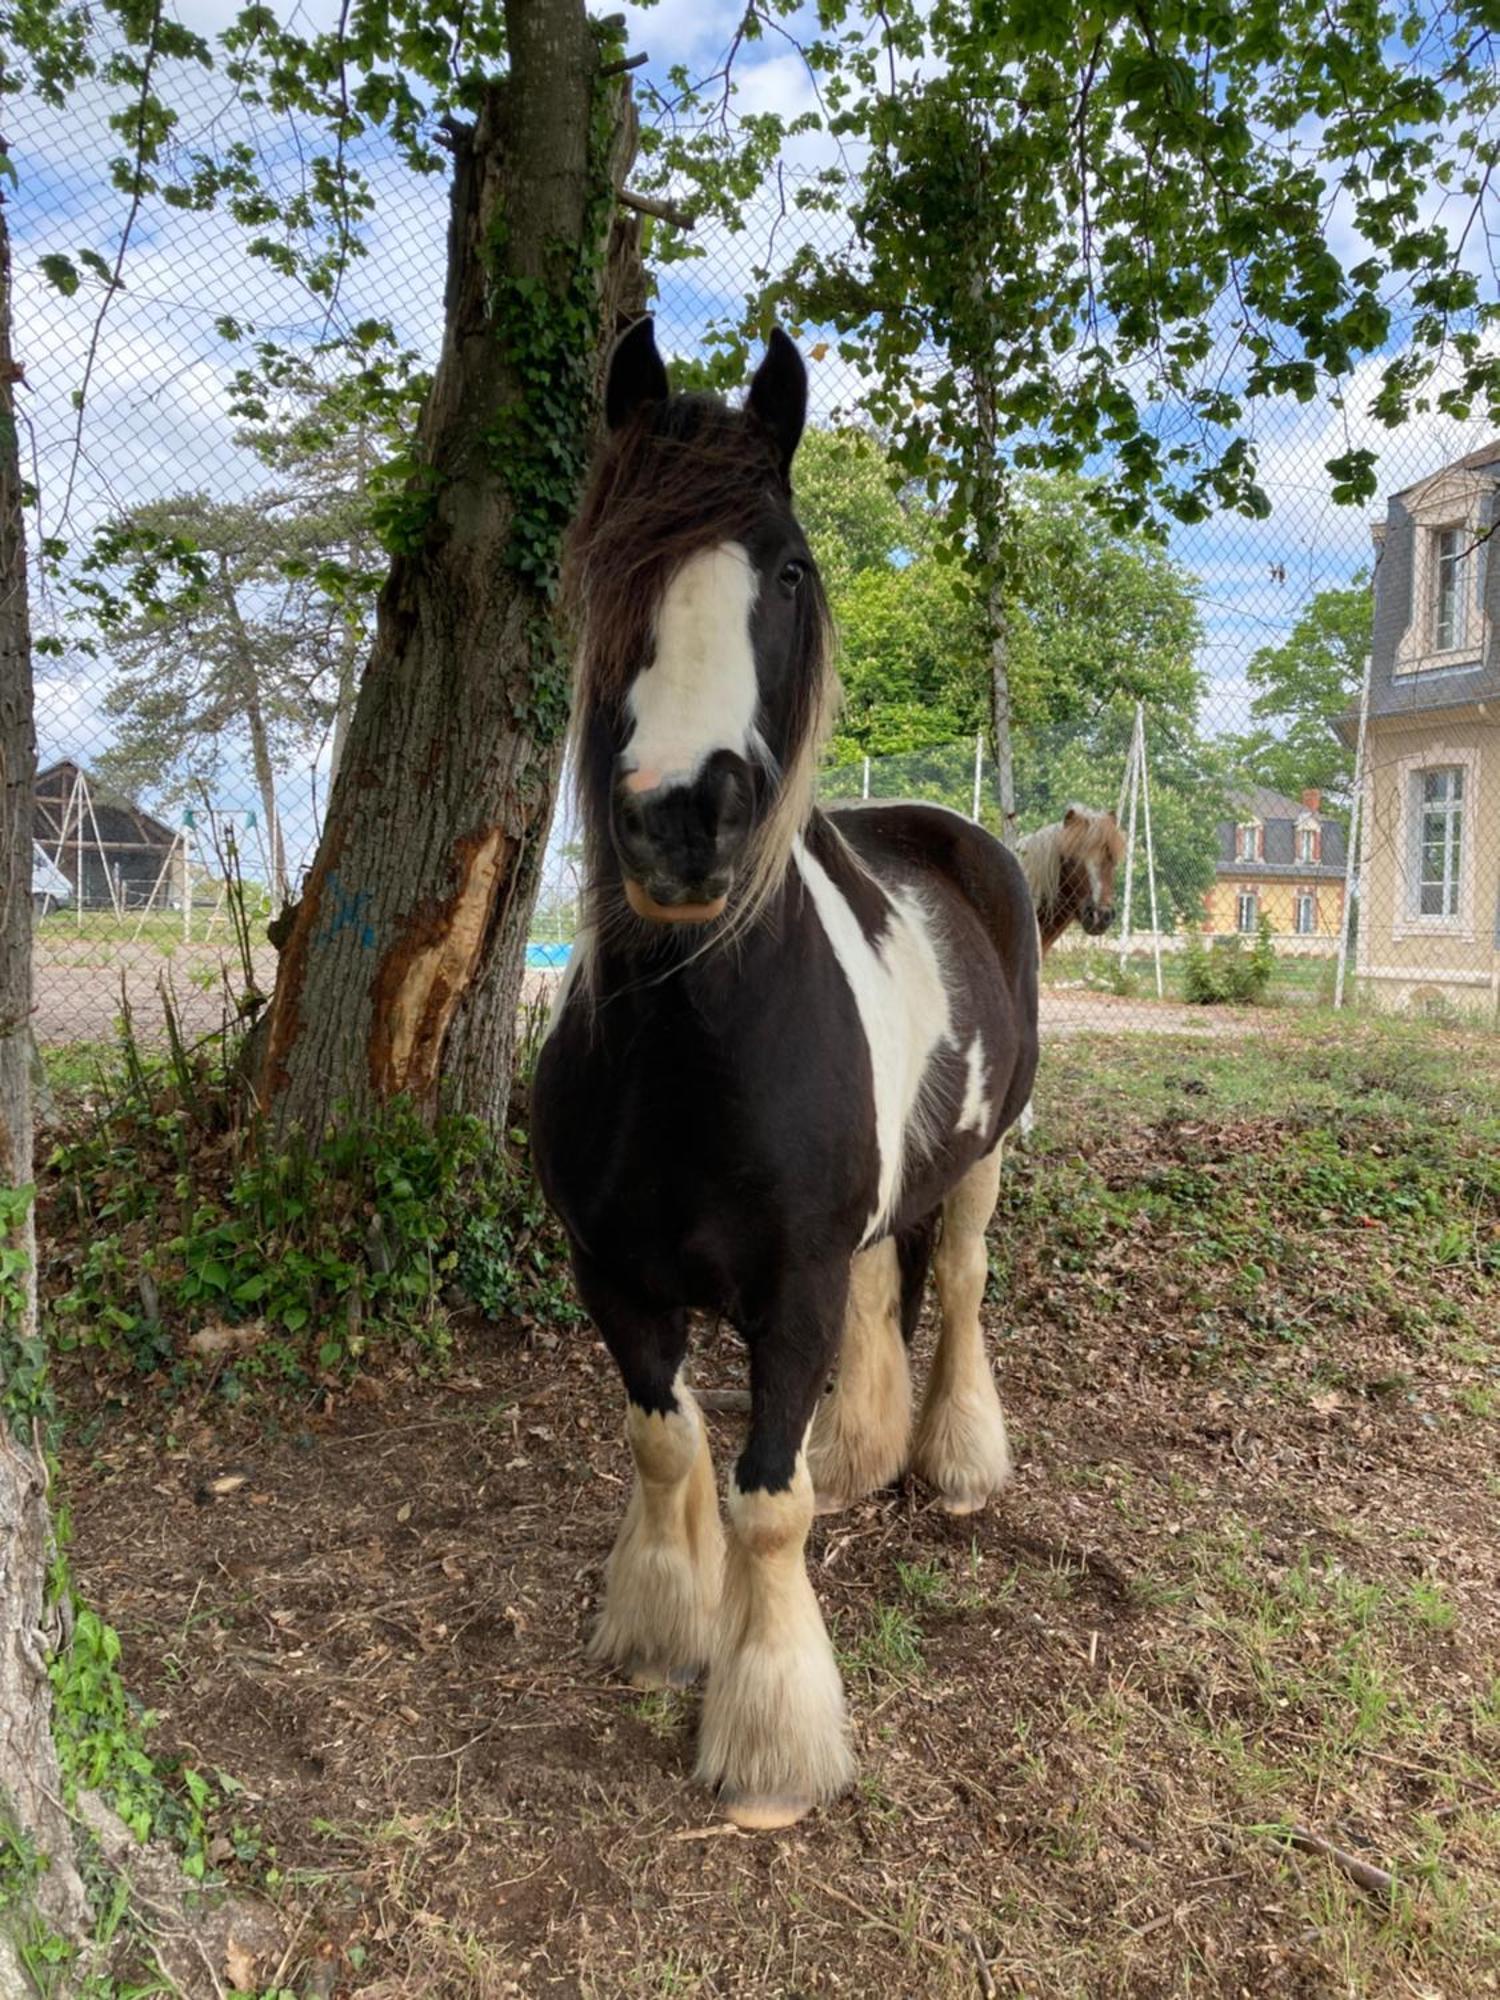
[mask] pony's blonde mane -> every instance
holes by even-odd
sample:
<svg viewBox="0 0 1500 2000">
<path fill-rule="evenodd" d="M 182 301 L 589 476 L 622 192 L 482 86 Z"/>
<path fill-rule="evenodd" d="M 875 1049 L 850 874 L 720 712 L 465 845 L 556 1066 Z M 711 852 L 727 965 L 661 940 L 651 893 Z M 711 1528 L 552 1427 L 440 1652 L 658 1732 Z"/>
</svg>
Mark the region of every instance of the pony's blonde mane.
<svg viewBox="0 0 1500 2000">
<path fill-rule="evenodd" d="M 1064 818 L 1023 837 L 1016 851 L 1038 911 L 1056 903 L 1061 890 L 1061 872 L 1066 859 L 1086 864 L 1091 860 L 1112 860 L 1117 867 L 1124 857 L 1125 839 L 1113 814 L 1073 804 Z"/>
</svg>

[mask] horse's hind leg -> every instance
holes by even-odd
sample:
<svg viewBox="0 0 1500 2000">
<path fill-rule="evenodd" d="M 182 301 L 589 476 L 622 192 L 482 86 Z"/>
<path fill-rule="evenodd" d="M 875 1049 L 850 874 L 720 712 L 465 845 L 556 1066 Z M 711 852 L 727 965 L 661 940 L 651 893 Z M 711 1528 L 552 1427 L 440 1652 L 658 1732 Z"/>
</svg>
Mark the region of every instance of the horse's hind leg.
<svg viewBox="0 0 1500 2000">
<path fill-rule="evenodd" d="M 854 1257 L 843 1336 L 833 1387 L 818 1405 L 806 1451 L 819 1513 L 836 1511 L 893 1480 L 905 1467 L 911 1429 L 912 1403 L 908 1361 L 902 1326 L 902 1273 L 896 1241 L 891 1237 Z"/>
<path fill-rule="evenodd" d="M 985 1231 L 998 1199 L 1001 1150 L 998 1146 L 971 1169 L 944 1202 L 942 1232 L 934 1262 L 941 1309 L 941 1331 L 916 1433 L 913 1466 L 950 1513 L 963 1514 L 978 1510 L 1008 1477 L 1011 1464 L 1005 1424 L 985 1350 L 980 1311 L 987 1272 Z"/>
<path fill-rule="evenodd" d="M 635 1462 L 635 1480 L 621 1528 L 606 1567 L 603 1605 L 588 1647 L 590 1657 L 614 1665 L 639 1686 L 683 1685 L 694 1679 L 710 1659 L 722 1580 L 724 1540 L 703 1416 L 680 1374 L 686 1343 L 686 1316 L 648 1317 L 632 1311 L 587 1282 L 580 1270 L 580 1288 L 624 1376 L 628 1399 L 626 1433 Z"/>
<path fill-rule="evenodd" d="M 854 1776 L 840 1675 L 805 1565 L 805 1545 L 813 1514 L 813 1485 L 803 1444 L 844 1309 L 845 1269 L 795 1276 L 784 1285 L 774 1310 L 745 1329 L 751 1345 L 752 1411 L 750 1434 L 728 1489 L 730 1532 L 717 1646 L 706 1689 L 697 1762 L 699 1780 L 718 1788 L 725 1813 L 743 1828 L 764 1829 L 788 1825 L 844 1790 Z"/>
</svg>

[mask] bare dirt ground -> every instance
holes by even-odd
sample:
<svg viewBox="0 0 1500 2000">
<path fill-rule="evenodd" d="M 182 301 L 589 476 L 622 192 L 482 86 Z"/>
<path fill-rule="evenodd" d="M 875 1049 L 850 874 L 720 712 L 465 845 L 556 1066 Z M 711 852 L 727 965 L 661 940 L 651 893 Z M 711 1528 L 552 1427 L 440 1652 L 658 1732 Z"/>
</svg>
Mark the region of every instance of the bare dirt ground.
<svg viewBox="0 0 1500 2000">
<path fill-rule="evenodd" d="M 162 1037 L 161 987 L 165 980 L 187 1037 L 192 1040 L 219 1030 L 225 1017 L 226 990 L 237 996 L 243 982 L 236 957 L 226 944 L 200 943 L 176 947 L 169 961 L 150 943 L 69 947 L 66 942 L 39 946 L 35 968 L 35 1023 L 39 1041 L 48 1047 L 73 1042 L 103 1043 L 112 1039 L 121 1010 L 122 983 L 142 1040 L 149 1044 Z M 1041 1017 L 1044 1035 L 1129 1032 L 1216 1035 L 1236 1035 L 1266 1018 L 1264 1010 L 1191 1007 L 1168 1001 L 1122 998 L 1081 988 L 1043 989 Z M 254 970 L 261 991 L 269 993 L 274 983 L 277 954 L 269 946 L 254 953 Z M 528 987 L 540 995 L 551 991 L 556 974 L 528 973 Z"/>
<path fill-rule="evenodd" d="M 981 1518 L 950 1521 L 909 1484 L 814 1526 L 810 1568 L 845 1668 L 861 1770 L 854 1793 L 785 1836 L 727 1830 L 690 1780 L 697 1693 L 641 1695 L 586 1664 L 581 1645 L 627 1489 L 618 1380 L 591 1332 L 466 1324 L 450 1375 L 428 1382 L 399 1360 L 306 1406 L 152 1402 L 75 1429 L 65 1455 L 81 1588 L 121 1632 L 130 1684 L 158 1714 L 157 1744 L 240 1786 L 217 1813 L 225 1866 L 268 1883 L 286 1922 L 287 1957 L 257 1974 L 289 1991 L 394 1996 L 866 1996 L 1473 2000 L 1500 1991 L 1500 1335 L 1493 1158 L 1500 1094 L 1493 1038 L 1450 1036 L 1437 1051 L 1374 1033 L 1341 1049 L 1284 1039 L 1262 1051 L 1215 1043 L 1065 1042 L 1045 1069 L 1037 1147 L 1011 1165 L 993 1239 L 992 1352 L 1019 1459 L 1015 1484 Z M 736 1341 L 705 1328 L 695 1374 L 710 1387 L 744 1380 Z M 1380 1872 L 1362 1887 L 1344 1862 L 1286 1844 L 1293 1824 Z M 713 1420 L 716 1464 L 732 1461 L 739 1421 Z"/>
</svg>

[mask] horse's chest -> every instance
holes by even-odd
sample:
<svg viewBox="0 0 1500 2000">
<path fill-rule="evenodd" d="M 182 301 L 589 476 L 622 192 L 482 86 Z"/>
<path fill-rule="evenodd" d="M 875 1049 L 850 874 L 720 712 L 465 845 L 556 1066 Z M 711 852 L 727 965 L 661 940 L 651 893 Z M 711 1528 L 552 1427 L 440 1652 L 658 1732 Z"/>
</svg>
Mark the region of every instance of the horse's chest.
<svg viewBox="0 0 1500 2000">
<path fill-rule="evenodd" d="M 673 1028 L 594 1047 L 563 1029 L 544 1050 L 535 1088 L 538 1159 L 546 1192 L 584 1253 L 692 1303 L 720 1303 L 745 1289 L 760 1266 L 796 1256 L 803 1244 L 859 1226 L 876 1174 L 868 1122 L 854 1114 L 870 1088 L 861 1050 L 846 1036 L 805 1064 L 784 1038 L 704 1033 L 699 1023 L 679 1022 Z"/>
</svg>

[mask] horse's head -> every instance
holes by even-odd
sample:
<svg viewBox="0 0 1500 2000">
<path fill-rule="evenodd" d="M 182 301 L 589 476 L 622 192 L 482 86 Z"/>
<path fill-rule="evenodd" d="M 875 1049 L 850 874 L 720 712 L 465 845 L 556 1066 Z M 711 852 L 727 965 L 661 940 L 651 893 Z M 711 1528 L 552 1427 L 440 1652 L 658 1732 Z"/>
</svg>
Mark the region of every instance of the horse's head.
<svg viewBox="0 0 1500 2000">
<path fill-rule="evenodd" d="M 705 395 L 673 395 L 649 318 L 623 334 L 611 357 L 606 390 L 608 438 L 582 508 L 574 547 L 585 623 L 577 724 L 585 808 L 596 821 L 595 863 L 612 856 L 630 908 L 650 923 L 705 923 L 722 915 L 731 898 L 753 912 L 777 880 L 806 811 L 831 684 L 825 603 L 816 570 L 791 505 L 790 468 L 806 415 L 807 378 L 795 344 L 778 328 L 739 411 Z"/>
<path fill-rule="evenodd" d="M 1083 930 L 1090 936 L 1104 935 L 1114 921 L 1115 874 L 1125 855 L 1125 838 L 1113 813 L 1070 806 L 1064 815 L 1060 855 L 1060 887 Z"/>
</svg>

